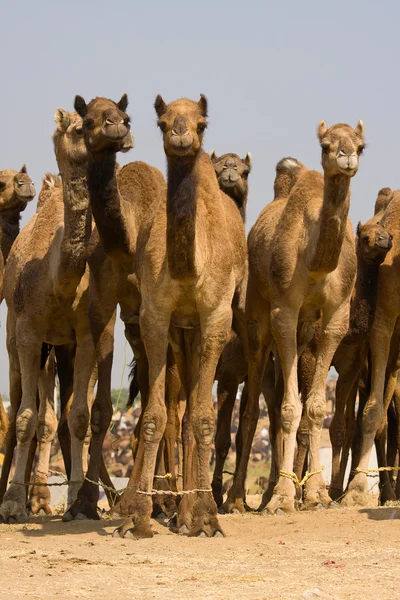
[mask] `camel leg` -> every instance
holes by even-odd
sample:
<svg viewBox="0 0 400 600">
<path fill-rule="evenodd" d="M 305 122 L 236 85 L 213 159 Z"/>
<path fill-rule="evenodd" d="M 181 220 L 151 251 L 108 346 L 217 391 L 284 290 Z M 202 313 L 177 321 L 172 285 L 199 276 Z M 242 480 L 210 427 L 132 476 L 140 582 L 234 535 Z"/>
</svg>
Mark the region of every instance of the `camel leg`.
<svg viewBox="0 0 400 600">
<path fill-rule="evenodd" d="M 10 407 L 11 406 L 8 429 L 5 442 L 5 455 L 1 471 L 0 484 L 0 503 L 2 502 L 7 489 L 8 479 L 12 464 L 15 448 L 17 443 L 16 430 L 16 422 L 17 414 L 21 404 L 22 395 L 21 376 L 18 353 L 16 347 L 16 343 L 15 336 L 10 337 L 9 330 L 10 315 L 7 320 L 7 346 L 9 357 Z"/>
<path fill-rule="evenodd" d="M 309 472 L 320 471 L 320 436 L 326 410 L 326 398 L 325 393 L 326 377 L 335 353 L 348 328 L 349 312 L 349 305 L 345 303 L 338 307 L 326 305 L 322 319 L 322 331 L 317 344 L 316 365 L 312 386 L 306 401 L 306 411 L 309 423 L 310 439 L 310 453 Z M 326 489 L 325 480 L 320 472 L 306 481 L 304 491 L 304 507 L 309 508 L 328 507 L 331 503 L 331 499 Z"/>
<path fill-rule="evenodd" d="M 233 483 L 228 493 L 227 498 L 222 507 L 225 513 L 229 513 L 233 511 L 245 512 L 245 481 L 252 444 L 259 416 L 259 398 L 261 391 L 264 372 L 267 360 L 272 348 L 272 337 L 270 332 L 269 311 L 264 299 L 261 298 L 255 290 L 251 290 L 249 285 L 247 303 L 248 319 L 249 359 L 248 384 L 248 399 L 246 409 L 243 415 L 243 423 L 242 430 L 244 434 L 240 462 L 236 471 Z"/>
<path fill-rule="evenodd" d="M 189 415 L 195 437 L 198 469 L 197 476 L 197 489 L 209 490 L 210 486 L 209 468 L 210 448 L 214 435 L 215 416 L 212 400 L 212 390 L 218 361 L 230 334 L 232 315 L 230 307 L 223 306 L 204 317 L 204 313 L 200 312 L 201 334 L 201 357 L 195 357 L 194 361 L 199 362 L 197 398 L 194 402 L 189 404 Z M 204 536 L 211 537 L 223 534 L 217 518 L 217 507 L 211 492 L 201 492 L 194 495 L 193 518 L 189 536 Z M 199 346 L 195 340 L 194 355 Z"/>
<path fill-rule="evenodd" d="M 283 395 L 283 380 L 279 367 L 278 381 L 275 387 L 275 368 L 274 361 L 271 354 L 268 360 L 263 378 L 262 391 L 267 405 L 270 425 L 269 426 L 269 436 L 271 447 L 271 466 L 267 490 L 263 494 L 261 503 L 257 510 L 260 512 L 264 510 L 272 497 L 274 489 L 279 477 L 280 464 L 282 459 L 283 445 L 280 414 Z"/>
<path fill-rule="evenodd" d="M 140 317 L 140 330 L 147 354 L 149 367 L 149 399 L 143 417 L 137 454 L 129 482 L 130 487 L 136 486 L 136 490 L 127 490 L 121 499 L 120 506 L 121 513 L 127 516 L 122 525 L 113 532 L 115 537 L 145 538 L 154 536 L 149 523 L 152 512 L 152 499 L 151 494 L 153 483 L 158 448 L 166 426 L 167 416 L 165 401 L 165 386 L 170 314 L 166 315 L 164 311 L 152 310 L 142 305 Z"/>
<path fill-rule="evenodd" d="M 8 416 L 5 410 L 2 399 L 1 394 L 0 395 L 0 448 L 2 448 L 6 438 L 8 430 L 9 425 L 9 421 Z"/>
<path fill-rule="evenodd" d="M 78 493 L 84 481 L 85 471 L 85 460 L 86 450 L 89 446 L 89 425 L 93 395 L 93 391 L 97 375 L 95 352 L 91 335 L 87 331 L 77 342 L 74 370 L 74 383 L 73 400 L 68 417 L 68 422 L 71 438 L 71 483 L 68 492 L 68 503 L 70 507 L 63 517 L 63 521 L 69 521 L 78 516 Z M 92 421 L 96 424 L 96 419 L 101 417 L 93 410 Z M 90 518 L 96 518 L 93 513 L 88 514 L 84 512 L 80 514 Z M 96 425 L 91 429 L 96 432 Z M 99 389 L 103 386 L 99 383 Z"/>
<path fill-rule="evenodd" d="M 390 311 L 379 305 L 376 311 L 374 322 L 370 335 L 370 345 L 371 359 L 370 363 L 371 375 L 371 390 L 363 412 L 362 425 L 362 436 L 361 455 L 358 467 L 363 470 L 367 470 L 371 451 L 375 437 L 384 415 L 384 396 L 386 367 L 388 362 L 391 338 L 395 323 Z M 365 505 L 368 501 L 368 488 L 367 477 L 365 473 L 356 473 L 349 486 L 348 491 L 342 502 L 345 506 L 358 505 Z"/>
<path fill-rule="evenodd" d="M 26 505 L 26 491 L 24 486 L 26 469 L 31 443 L 36 431 L 38 419 L 36 402 L 39 376 L 42 344 L 30 322 L 21 317 L 17 323 L 16 333 L 19 361 L 21 370 L 22 392 L 22 399 L 16 421 L 16 432 L 18 452 L 15 471 L 12 483 L 4 496 L 3 502 L 0 508 L 0 522 L 14 523 L 27 521 L 28 516 Z"/>
<path fill-rule="evenodd" d="M 400 456 L 400 382 L 398 379 L 393 399 L 397 420 L 396 427 L 397 427 L 396 432 L 396 440 L 398 452 L 397 455 Z M 395 489 L 396 499 L 400 499 L 400 470 L 397 473 Z M 399 463 L 400 465 L 400 458 Z"/>
<path fill-rule="evenodd" d="M 50 489 L 42 484 L 47 484 L 50 459 L 51 445 L 57 430 L 57 418 L 54 409 L 55 369 L 54 351 L 52 351 L 45 365 L 40 374 L 39 381 L 39 396 L 40 402 L 39 406 L 37 436 L 38 444 L 38 460 L 36 466 L 34 477 L 34 483 L 43 485 L 34 485 L 31 490 L 28 506 L 32 514 L 37 514 L 41 509 L 48 515 L 52 514 L 50 506 Z"/>
<path fill-rule="evenodd" d="M 340 465 L 340 480 L 339 487 L 344 490 L 345 477 L 349 456 L 356 430 L 356 419 L 355 408 L 360 377 L 358 376 L 347 398 L 345 417 L 345 438 L 342 450 Z"/>
<path fill-rule="evenodd" d="M 211 487 L 212 487 L 214 500 L 219 508 L 223 503 L 223 494 L 222 490 L 223 484 L 223 469 L 231 444 L 231 424 L 233 408 L 235 403 L 237 393 L 238 383 L 231 372 L 225 371 L 218 380 L 217 392 L 218 402 L 217 427 L 215 441 L 215 448 L 216 460 Z M 237 434 L 236 443 L 239 441 Z"/>
<path fill-rule="evenodd" d="M 114 302 L 108 305 L 98 302 L 97 296 L 95 300 L 91 300 L 89 311 L 89 318 L 93 342 L 89 335 L 85 345 L 78 345 L 76 353 L 75 365 L 79 365 L 79 355 L 86 347 L 88 368 L 82 377 L 80 389 L 80 401 L 78 405 L 75 399 L 77 388 L 74 380 L 74 399 L 68 419 L 72 439 L 73 435 L 71 428 L 74 422 L 78 425 L 75 415 L 81 415 L 82 426 L 77 428 L 75 435 L 76 456 L 78 456 L 86 435 L 83 428 L 88 426 L 89 415 L 88 400 L 88 385 L 95 363 L 94 352 L 97 358 L 98 368 L 98 381 L 96 397 L 90 412 L 90 422 L 92 437 L 89 463 L 86 475 L 89 480 L 99 482 L 103 443 L 112 418 L 111 381 L 114 341 L 114 332 L 116 316 Z M 75 464 L 77 475 L 70 478 L 84 481 L 78 488 L 77 495 L 64 517 L 66 521 L 77 518 L 78 515 L 83 515 L 87 518 L 96 520 L 100 518 L 97 509 L 97 504 L 99 497 L 99 487 L 83 478 L 83 464 L 78 460 Z"/>
<path fill-rule="evenodd" d="M 57 432 L 63 458 L 66 474 L 69 480 L 71 477 L 71 440 L 68 425 L 68 417 L 72 403 L 73 397 L 74 361 L 76 350 L 76 343 L 54 347 L 57 364 L 57 369 L 60 386 L 60 417 Z"/>
<path fill-rule="evenodd" d="M 177 476 L 175 464 L 175 449 L 180 432 L 179 407 L 181 387 L 181 381 L 176 363 L 171 361 L 167 371 L 166 384 L 167 418 L 167 424 L 164 436 L 165 446 L 165 462 L 168 473 L 171 473 L 170 486 L 171 490 L 177 491 Z M 169 346 L 169 353 L 173 351 Z"/>
</svg>

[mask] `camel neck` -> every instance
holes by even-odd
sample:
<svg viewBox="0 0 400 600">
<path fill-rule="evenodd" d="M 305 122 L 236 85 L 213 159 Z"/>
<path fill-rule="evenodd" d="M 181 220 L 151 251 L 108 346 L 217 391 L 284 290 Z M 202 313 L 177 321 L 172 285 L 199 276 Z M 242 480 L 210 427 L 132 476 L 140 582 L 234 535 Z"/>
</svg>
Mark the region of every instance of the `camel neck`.
<svg viewBox="0 0 400 600">
<path fill-rule="evenodd" d="M 361 339 L 366 339 L 372 326 L 376 308 L 380 265 L 366 262 L 362 258 L 358 256 L 357 267 L 357 275 L 354 300 L 352 300 L 350 314 L 350 325 L 349 330 L 343 341 L 347 344 L 355 343 Z"/>
<path fill-rule="evenodd" d="M 235 187 L 231 188 L 226 188 L 224 191 L 235 203 L 239 210 L 243 223 L 247 222 L 246 221 L 246 214 L 248 194 L 242 194 L 238 192 Z"/>
<path fill-rule="evenodd" d="M 102 245 L 106 253 L 120 261 L 131 260 L 134 252 L 127 220 L 124 201 L 120 194 L 116 177 L 117 165 L 115 153 L 103 152 L 89 157 L 87 176 L 90 204 Z M 131 228 L 134 223 L 130 223 Z"/>
<path fill-rule="evenodd" d="M 61 169 L 64 211 L 64 232 L 61 244 L 58 268 L 58 291 L 64 296 L 74 296 L 77 288 L 86 268 L 86 250 L 91 232 L 91 217 L 85 169 L 78 167 L 74 169 Z"/>
<path fill-rule="evenodd" d="M 350 203 L 350 178 L 343 175 L 337 175 L 332 177 L 324 176 L 324 195 L 320 218 L 320 230 L 314 256 L 310 270 L 315 272 L 320 271 L 328 273 L 333 271 L 337 268 L 344 238 L 346 230 L 347 220 Z"/>
<path fill-rule="evenodd" d="M 3 256 L 4 264 L 6 263 L 9 254 L 13 243 L 20 231 L 20 224 L 21 212 L 26 208 L 26 202 L 22 201 L 15 202 L 15 205 L 11 208 L 0 211 L 0 229 L 1 251 Z"/>
<path fill-rule="evenodd" d="M 196 167 L 199 159 L 200 153 L 194 157 L 174 158 L 168 156 L 167 171 L 168 178 L 167 199 L 167 246 L 168 264 L 170 275 L 173 279 L 182 279 L 193 278 L 197 276 L 196 263 L 196 217 L 198 177 Z"/>
</svg>

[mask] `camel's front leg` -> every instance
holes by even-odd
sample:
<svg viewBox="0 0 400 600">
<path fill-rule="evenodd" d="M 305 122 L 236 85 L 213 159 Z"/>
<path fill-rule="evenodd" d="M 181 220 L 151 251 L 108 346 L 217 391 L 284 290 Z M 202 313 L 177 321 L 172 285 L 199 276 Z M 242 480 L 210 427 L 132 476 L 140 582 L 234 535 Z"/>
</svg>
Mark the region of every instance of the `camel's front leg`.
<svg viewBox="0 0 400 600">
<path fill-rule="evenodd" d="M 310 446 L 309 472 L 314 474 L 305 482 L 304 504 L 305 508 L 313 509 L 330 506 L 332 501 L 327 491 L 325 481 L 321 473 L 320 456 L 320 436 L 326 411 L 326 397 L 325 393 L 326 379 L 333 357 L 348 328 L 349 318 L 349 302 L 345 301 L 339 307 L 328 305 L 324 307 L 321 333 L 317 345 L 315 374 L 312 383 L 311 389 L 306 402 L 306 412 L 309 424 Z"/>
<path fill-rule="evenodd" d="M 12 483 L 4 496 L 3 502 L 0 508 L 0 522 L 16 523 L 26 521 L 28 517 L 26 506 L 25 474 L 31 443 L 36 431 L 38 420 L 36 401 L 39 375 L 42 343 L 31 323 L 27 320 L 21 319 L 17 324 L 17 342 L 22 384 L 22 399 L 16 421 L 16 432 L 18 453 L 15 472 Z"/>
<path fill-rule="evenodd" d="M 168 344 L 168 332 L 170 320 L 170 313 L 166 314 L 161 310 L 142 305 L 140 316 L 140 326 L 141 336 L 144 342 L 149 366 L 149 396 L 148 403 L 143 415 L 142 424 L 139 434 L 139 443 L 135 462 L 128 485 L 134 489 L 124 493 L 120 503 L 120 512 L 128 516 L 123 523 L 114 533 L 115 537 L 145 538 L 153 536 L 150 524 L 150 520 L 152 512 L 152 491 L 158 447 L 165 430 L 167 419 L 165 400 L 166 365 Z"/>
<path fill-rule="evenodd" d="M 294 511 L 294 501 L 295 489 L 293 481 L 284 474 L 293 473 L 293 469 L 296 445 L 296 434 L 301 419 L 302 405 L 299 397 L 297 365 L 298 361 L 297 344 L 297 332 L 298 310 L 292 307 L 284 307 L 271 309 L 271 326 L 279 353 L 284 384 L 284 392 L 281 410 L 281 423 L 283 431 L 283 439 L 284 449 L 278 482 L 275 488 L 271 499 L 267 506 L 267 511 L 273 514 L 279 511 L 290 512 Z"/>
<path fill-rule="evenodd" d="M 385 375 L 389 354 L 391 337 L 395 324 L 395 320 L 389 311 L 382 306 L 378 306 L 370 335 L 371 371 L 371 390 L 363 412 L 362 425 L 362 438 L 360 459 L 358 467 L 361 471 L 367 470 L 371 451 L 373 446 L 376 433 L 382 421 L 384 413 L 384 399 Z M 368 488 L 367 475 L 362 472 L 358 472 L 349 485 L 348 491 L 341 503 L 346 506 L 368 504 Z"/>
<path fill-rule="evenodd" d="M 212 390 L 217 364 L 230 332 L 232 316 L 230 305 L 220 307 L 208 315 L 201 314 L 201 352 L 199 364 L 197 398 L 193 402 L 189 402 L 189 415 L 196 443 L 197 461 L 198 466 L 197 477 L 197 489 L 204 490 L 210 490 L 209 462 L 210 458 L 210 449 L 214 436 L 214 427 L 215 419 L 212 398 Z M 217 506 L 210 491 L 202 491 L 195 495 L 196 499 L 193 506 L 193 520 L 189 535 L 213 537 L 223 534 L 217 518 Z"/>
</svg>

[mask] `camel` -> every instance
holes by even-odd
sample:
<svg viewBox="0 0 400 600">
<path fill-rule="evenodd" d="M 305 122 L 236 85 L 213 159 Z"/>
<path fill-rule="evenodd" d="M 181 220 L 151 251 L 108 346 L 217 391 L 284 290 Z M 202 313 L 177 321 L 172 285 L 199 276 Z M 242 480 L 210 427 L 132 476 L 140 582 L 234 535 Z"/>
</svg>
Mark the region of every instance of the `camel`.
<svg viewBox="0 0 400 600">
<path fill-rule="evenodd" d="M 26 166 L 24 164 L 19 172 L 11 169 L 0 171 L 0 244 L 1 248 L 0 257 L 0 302 L 2 301 L 3 295 L 3 290 L 4 268 L 12 245 L 19 233 L 20 229 L 20 222 L 21 214 L 25 209 L 27 205 L 34 197 L 36 193 L 34 185 L 27 172 Z M 7 433 L 9 423 L 7 414 L 5 410 L 0 395 L 0 448 L 2 447 Z"/>
<path fill-rule="evenodd" d="M 73 501 L 79 488 L 79 481 L 83 481 L 85 467 L 84 448 L 88 446 L 89 407 L 95 381 L 95 355 L 87 318 L 88 302 L 88 270 L 86 264 L 86 246 L 91 233 L 91 220 L 86 180 L 87 151 L 82 136 L 82 123 L 80 117 L 63 109 L 57 109 L 55 116 L 57 127 L 53 137 L 56 158 L 62 177 L 62 188 L 54 186 L 51 195 L 21 232 L 10 253 L 5 274 L 4 293 L 8 306 L 7 329 L 7 345 L 10 361 L 10 392 L 11 406 L 20 408 L 15 416 L 18 454 L 14 479 L 4 497 L 0 510 L 0 519 L 4 522 L 25 521 L 27 517 L 24 484 L 30 445 L 36 430 L 42 458 L 48 456 L 57 425 L 54 413 L 50 408 L 38 412 L 36 403 L 43 341 L 57 347 L 76 343 L 76 356 L 73 380 L 73 401 L 68 418 L 71 441 L 71 478 L 73 482 L 69 487 L 69 502 Z M 36 471 L 35 482 L 47 481 L 47 473 Z"/>
<path fill-rule="evenodd" d="M 219 361 L 215 378 L 218 382 L 217 392 L 218 404 L 218 411 L 215 444 L 216 462 L 211 486 L 213 490 L 213 496 L 219 508 L 223 501 L 222 494 L 223 468 L 231 443 L 231 425 L 232 413 L 237 394 L 239 384 L 243 383 L 247 377 L 247 363 L 242 342 L 233 332 L 231 338 L 224 349 Z M 248 177 L 251 170 L 251 156 L 249 152 L 244 159 L 240 159 L 238 155 L 230 153 L 218 157 L 213 149 L 210 155 L 218 181 L 220 189 L 236 203 L 243 220 L 245 223 L 248 194 Z M 243 403 L 246 397 L 246 390 L 243 390 Z M 240 443 L 240 433 L 236 440 Z"/>
<path fill-rule="evenodd" d="M 150 517 L 152 511 L 151 492 L 158 448 L 166 426 L 165 379 L 169 331 L 182 382 L 189 391 L 186 395 L 199 458 L 196 488 L 201 489 L 193 508 L 192 536 L 203 532 L 211 536 L 220 532 L 215 505 L 209 490 L 208 457 L 214 426 L 211 392 L 218 359 L 230 333 L 235 302 L 245 275 L 245 241 L 243 224 L 238 209 L 231 200 L 221 193 L 210 159 L 201 149 L 203 134 L 206 127 L 207 101 L 203 95 L 198 103 L 188 100 L 175 101 L 167 106 L 159 95 L 155 104 L 159 126 L 162 130 L 168 166 L 168 192 L 158 194 L 154 210 L 147 212 L 148 220 L 139 228 L 136 252 L 136 271 L 141 288 L 140 331 L 149 364 L 149 395 L 143 417 L 138 448 L 131 480 L 137 487 L 136 492 L 124 495 L 121 501 L 121 512 L 127 516 L 114 535 L 124 537 L 151 537 Z M 115 182 L 115 155 L 128 124 L 126 112 L 127 101 L 107 105 L 103 99 L 96 99 L 87 105 L 82 97 L 76 97 L 75 107 L 83 118 L 85 138 L 93 158 L 88 168 L 88 180 L 94 217 L 101 235 L 101 221 L 106 235 L 115 230 L 113 221 L 121 220 L 124 193 Z M 105 108 L 115 126 L 111 136 L 102 126 Z M 191 353 L 189 377 L 189 358 L 182 343 L 184 335 Z M 184 484 L 186 490 L 190 474 L 185 467 Z M 111 238 L 115 246 L 120 238 Z"/>
<path fill-rule="evenodd" d="M 397 378 L 400 332 L 399 324 L 400 306 L 398 284 L 398 257 L 400 250 L 400 237 L 398 233 L 398 226 L 400 214 L 400 190 L 396 190 L 390 198 L 390 193 L 380 194 L 383 200 L 387 195 L 388 204 L 383 216 L 379 216 L 380 222 L 393 234 L 393 247 L 380 268 L 378 287 L 378 295 L 375 316 L 369 337 L 370 360 L 369 365 L 371 380 L 369 395 L 362 414 L 362 438 L 360 451 L 357 457 L 357 461 L 353 464 L 358 470 L 348 486 L 348 490 L 342 502 L 345 506 L 356 505 L 365 505 L 368 499 L 367 477 L 365 472 L 368 468 L 369 459 L 373 443 L 378 433 L 383 431 L 385 427 L 386 412 L 396 387 Z M 387 476 L 386 493 L 392 498 L 391 485 Z"/>
<path fill-rule="evenodd" d="M 148 369 L 146 353 L 139 328 L 139 314 L 141 295 L 138 279 L 135 272 L 137 235 L 143 222 L 160 194 L 165 194 L 166 186 L 163 176 L 159 170 L 140 161 L 133 162 L 120 169 L 116 162 L 116 152 L 123 148 L 125 138 L 130 132 L 129 118 L 124 111 L 129 103 L 125 93 L 117 104 L 105 98 L 95 98 L 88 106 L 82 97 L 76 95 L 75 108 L 83 120 L 85 141 L 89 158 L 87 172 L 90 204 L 96 227 L 88 248 L 88 261 L 90 269 L 90 293 L 89 320 L 94 341 L 98 366 L 98 388 L 91 415 L 92 442 L 87 478 L 98 482 L 100 460 L 104 438 L 112 418 L 111 385 L 111 374 L 114 339 L 115 311 L 118 304 L 121 308 L 121 318 L 125 324 L 125 335 L 134 353 L 139 387 L 141 393 L 142 407 L 146 405 L 148 393 Z M 98 487 L 86 479 L 67 514 L 73 518 L 81 514 L 94 519 L 99 518 L 97 513 Z M 124 502 L 129 503 L 129 491 L 120 505 L 120 510 L 124 510 Z"/>
<path fill-rule="evenodd" d="M 245 434 L 240 464 L 233 485 L 228 494 L 228 504 L 242 503 L 246 467 L 258 416 L 258 403 L 265 364 L 275 342 L 278 350 L 284 384 L 284 393 L 281 411 L 284 447 L 279 479 L 267 508 L 269 513 L 294 511 L 294 484 L 292 474 L 296 442 L 296 433 L 301 419 L 301 405 L 298 382 L 298 333 L 322 318 L 322 328 L 316 352 L 316 366 L 306 404 L 306 410 L 310 434 L 310 471 L 316 473 L 305 483 L 305 506 L 308 508 L 331 505 L 320 470 L 319 447 L 320 434 L 325 412 L 325 379 L 334 354 L 348 327 L 351 295 L 356 272 L 356 258 L 353 232 L 348 216 L 350 201 L 350 180 L 358 171 L 359 157 L 365 147 L 363 123 L 359 122 L 355 129 L 346 124 L 338 124 L 329 128 L 323 120 L 318 129 L 324 175 L 307 169 L 290 192 L 288 199 L 279 199 L 266 206 L 249 235 L 249 280 L 246 303 L 249 343 L 249 394 L 247 407 L 243 416 Z"/>
</svg>

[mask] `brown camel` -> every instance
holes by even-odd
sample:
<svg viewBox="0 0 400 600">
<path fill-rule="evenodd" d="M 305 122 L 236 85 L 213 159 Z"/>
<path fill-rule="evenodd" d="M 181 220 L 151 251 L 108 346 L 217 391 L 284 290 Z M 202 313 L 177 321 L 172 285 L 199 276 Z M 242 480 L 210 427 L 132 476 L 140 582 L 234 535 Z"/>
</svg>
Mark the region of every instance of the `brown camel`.
<svg viewBox="0 0 400 600">
<path fill-rule="evenodd" d="M 218 359 L 230 332 L 232 320 L 232 305 L 240 295 L 240 286 L 245 275 L 245 237 L 240 213 L 232 201 L 220 192 L 211 161 L 200 148 L 206 124 L 207 102 L 203 95 L 198 103 L 188 100 L 176 101 L 167 106 L 159 96 L 155 105 L 163 135 L 168 165 L 168 194 L 160 193 L 153 211 L 147 211 L 148 221 L 140 226 L 136 256 L 136 270 L 141 287 L 140 334 L 145 346 L 149 367 L 149 398 L 144 412 L 137 455 L 131 478 L 131 483 L 137 486 L 136 493 L 125 494 L 121 501 L 121 511 L 128 516 L 114 535 L 133 537 L 148 537 L 153 535 L 149 523 L 152 509 L 151 492 L 158 446 L 165 429 L 167 418 L 165 403 L 165 378 L 169 331 L 171 326 L 172 345 L 188 400 L 188 412 L 195 436 L 198 456 L 198 476 L 193 483 L 186 467 L 184 471 L 184 486 L 194 486 L 205 491 L 199 494 L 193 508 L 193 536 L 202 532 L 211 536 L 220 531 L 214 502 L 209 491 L 208 459 L 214 424 L 211 391 Z M 88 105 L 78 96 L 74 105 L 84 119 L 85 138 L 93 157 L 93 164 L 89 163 L 88 178 L 93 213 L 101 235 L 99 221 L 104 218 L 100 209 L 106 205 L 108 218 L 121 219 L 122 192 L 115 183 L 115 153 L 127 127 L 126 103 L 114 104 L 108 116 L 116 125 L 112 137 L 102 127 L 103 120 L 94 118 L 102 99 L 95 99 Z M 105 236 L 112 228 L 112 224 L 104 220 Z M 187 353 L 183 343 L 184 336 L 191 355 Z M 102 185 L 95 185 L 100 175 Z"/>
<path fill-rule="evenodd" d="M 223 502 L 223 469 L 231 444 L 231 423 L 234 404 L 236 400 L 239 385 L 246 380 L 248 367 L 242 342 L 233 332 L 231 337 L 220 357 L 215 378 L 218 382 L 217 390 L 218 410 L 215 444 L 216 461 L 212 481 L 213 497 L 219 508 Z M 220 189 L 236 203 L 244 223 L 246 218 L 246 211 L 248 196 L 248 177 L 251 170 L 251 156 L 249 152 L 244 159 L 240 159 L 238 155 L 230 153 L 218 157 L 214 150 L 209 155 L 214 166 Z M 247 391 L 243 390 L 243 401 L 245 401 Z M 237 441 L 240 441 L 240 435 Z"/>
<path fill-rule="evenodd" d="M 90 293 L 89 320 L 94 341 L 98 366 L 98 387 L 91 415 L 92 441 L 87 477 L 94 481 L 98 481 L 100 460 L 104 438 L 112 418 L 111 385 L 111 374 L 114 339 L 115 311 L 118 304 L 121 308 L 121 317 L 125 324 L 125 335 L 131 346 L 135 357 L 142 406 L 146 405 L 148 393 L 148 369 L 146 353 L 139 328 L 139 315 L 141 296 L 138 279 L 135 273 L 137 236 L 144 221 L 153 209 L 152 205 L 166 189 L 165 181 L 160 171 L 140 161 L 130 163 L 119 170 L 116 161 L 116 152 L 122 149 L 130 129 L 129 118 L 125 112 L 128 101 L 124 94 L 118 104 L 104 98 L 96 98 L 87 105 L 79 95 L 75 100 L 75 108 L 83 119 L 85 141 L 89 155 L 87 174 L 91 208 L 97 228 L 93 235 L 88 248 L 88 261 L 90 268 Z M 68 512 L 68 517 L 75 517 L 80 513 L 94 519 L 99 518 L 97 513 L 98 487 L 86 480 L 79 491 L 77 499 Z"/>
<path fill-rule="evenodd" d="M 400 304 L 398 284 L 399 275 L 398 270 L 400 247 L 399 221 L 400 217 L 400 190 L 396 190 L 390 200 L 390 193 L 379 195 L 389 197 L 388 205 L 383 215 L 379 214 L 379 221 L 393 234 L 393 247 L 380 268 L 376 312 L 369 338 L 371 385 L 368 398 L 362 414 L 362 440 L 358 463 L 353 465 L 362 471 L 357 473 L 349 484 L 348 491 L 342 502 L 346 506 L 356 504 L 365 504 L 368 498 L 367 477 L 364 471 L 368 468 L 370 453 L 376 436 L 382 435 L 385 429 L 387 410 L 396 387 L 397 378 L 400 336 L 399 318 L 400 314 Z M 391 497 L 391 485 L 388 477 L 386 477 L 387 484 L 385 492 Z M 381 461 L 385 458 L 382 451 Z"/>
<path fill-rule="evenodd" d="M 36 193 L 34 185 L 31 179 L 27 173 L 26 167 L 24 164 L 19 172 L 11 169 L 0 171 L 0 245 L 1 249 L 0 256 L 0 303 L 3 297 L 3 288 L 4 268 L 12 245 L 19 233 L 21 213 L 25 210 L 27 203 L 33 199 Z M 8 417 L 4 408 L 0 395 L 0 448 L 2 447 L 8 430 Z"/>
<path fill-rule="evenodd" d="M 15 416 L 18 454 L 14 479 L 4 497 L 0 510 L 0 518 L 4 521 L 26 521 L 25 491 L 23 486 L 31 442 L 36 430 L 42 455 L 49 454 L 57 423 L 53 410 L 40 410 L 38 415 L 36 402 L 43 342 L 54 345 L 77 344 L 73 402 L 68 420 L 71 437 L 72 468 L 71 477 L 74 482 L 83 481 L 85 467 L 84 446 L 88 444 L 89 407 L 95 381 L 95 355 L 87 318 L 88 300 L 88 271 L 86 267 L 86 245 L 91 232 L 91 223 L 86 178 L 87 151 L 82 136 L 82 122 L 77 114 L 58 109 L 55 116 L 57 127 L 53 137 L 56 158 L 62 177 L 62 189 L 54 185 L 52 195 L 43 204 L 20 234 L 12 249 L 8 260 L 4 285 L 4 293 L 8 306 L 7 329 L 7 344 L 10 361 L 10 391 L 11 405 L 20 408 Z M 69 502 L 73 501 L 80 485 L 76 483 L 69 486 Z M 47 480 L 47 474 L 36 471 L 35 481 Z"/>
<path fill-rule="evenodd" d="M 239 469 L 228 495 L 228 504 L 242 503 L 246 466 L 257 420 L 259 395 L 265 365 L 275 340 L 278 350 L 284 382 L 284 393 L 281 412 L 284 446 L 279 480 L 267 508 L 269 512 L 294 510 L 294 484 L 290 476 L 293 469 L 297 430 L 301 416 L 297 370 L 298 356 L 298 334 L 305 325 L 316 323 L 322 314 L 322 329 L 317 349 L 316 367 L 306 405 L 310 436 L 310 471 L 318 473 L 309 478 L 305 487 L 305 507 L 329 506 L 330 502 L 320 470 L 319 449 L 320 432 L 325 414 L 325 379 L 335 351 L 348 329 L 350 302 L 356 271 L 356 259 L 353 233 L 348 216 L 350 201 L 350 181 L 358 169 L 359 156 L 364 148 L 363 126 L 360 121 L 355 130 L 347 125 L 339 124 L 329 128 L 323 120 L 318 127 L 318 135 L 322 150 L 322 166 L 325 174 L 307 170 L 294 186 L 287 199 L 275 200 L 264 209 L 249 235 L 249 281 L 246 305 L 249 341 L 249 396 L 244 418 L 244 428 L 246 432 Z"/>
</svg>

